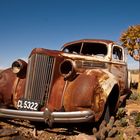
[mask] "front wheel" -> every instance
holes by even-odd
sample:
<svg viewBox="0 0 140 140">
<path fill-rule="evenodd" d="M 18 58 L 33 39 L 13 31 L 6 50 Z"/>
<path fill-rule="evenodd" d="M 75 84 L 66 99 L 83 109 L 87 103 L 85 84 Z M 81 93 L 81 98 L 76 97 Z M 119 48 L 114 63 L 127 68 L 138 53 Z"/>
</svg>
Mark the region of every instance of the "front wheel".
<svg viewBox="0 0 140 140">
<path fill-rule="evenodd" d="M 102 122 L 108 123 L 111 117 L 109 105 L 109 103 L 107 102 L 104 108 L 104 109 L 103 113 L 101 117 L 98 121 L 98 122 L 95 123 L 95 125 L 98 129 L 99 127 L 100 126 Z"/>
<path fill-rule="evenodd" d="M 109 121 L 111 116 L 109 103 L 107 102 L 103 115 L 103 119 L 101 119 L 106 121 L 107 124 Z"/>
</svg>

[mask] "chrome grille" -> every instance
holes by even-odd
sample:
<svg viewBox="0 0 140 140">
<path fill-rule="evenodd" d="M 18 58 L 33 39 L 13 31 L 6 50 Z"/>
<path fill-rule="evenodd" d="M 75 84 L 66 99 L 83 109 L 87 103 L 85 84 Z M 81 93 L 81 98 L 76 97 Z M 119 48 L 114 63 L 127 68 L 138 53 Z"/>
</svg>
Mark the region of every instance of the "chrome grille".
<svg viewBox="0 0 140 140">
<path fill-rule="evenodd" d="M 47 100 L 48 98 L 51 86 L 51 83 L 53 75 L 53 71 L 54 61 L 55 61 L 54 57 L 40 54 L 35 54 L 31 56 L 28 62 L 28 67 L 27 74 L 26 85 L 24 99 L 29 100 L 33 100 L 41 104 L 45 101 L 43 100 Z"/>
</svg>

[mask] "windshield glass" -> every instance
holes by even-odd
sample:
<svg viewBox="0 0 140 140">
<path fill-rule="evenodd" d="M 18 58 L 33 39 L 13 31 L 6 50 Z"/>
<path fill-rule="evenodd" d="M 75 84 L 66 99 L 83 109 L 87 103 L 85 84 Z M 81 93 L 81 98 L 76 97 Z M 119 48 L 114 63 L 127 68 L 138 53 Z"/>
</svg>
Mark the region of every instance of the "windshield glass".
<svg viewBox="0 0 140 140">
<path fill-rule="evenodd" d="M 82 43 L 74 43 L 76 44 L 72 44 L 68 46 L 66 46 L 63 50 L 64 52 L 69 53 L 80 54 L 80 50 L 81 50 Z"/>
<path fill-rule="evenodd" d="M 82 43 L 74 43 L 76 44 L 72 44 L 70 45 L 65 47 L 62 51 L 66 52 L 67 53 L 79 54 L 84 55 L 92 55 L 92 56 L 94 55 L 103 56 L 107 55 L 107 46 L 105 44 L 99 43 L 84 43 L 82 47 Z"/>
</svg>

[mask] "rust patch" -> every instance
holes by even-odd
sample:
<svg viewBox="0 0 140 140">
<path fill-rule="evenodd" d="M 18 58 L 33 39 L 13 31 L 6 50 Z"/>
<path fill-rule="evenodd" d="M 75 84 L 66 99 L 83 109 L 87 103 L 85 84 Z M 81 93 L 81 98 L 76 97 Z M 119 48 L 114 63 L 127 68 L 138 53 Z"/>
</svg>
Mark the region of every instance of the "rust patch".
<svg viewBox="0 0 140 140">
<path fill-rule="evenodd" d="M 92 93 L 93 95 L 97 86 L 98 84 L 99 86 L 98 82 L 99 74 L 101 72 L 86 71 L 85 73 L 78 76 L 74 81 L 70 82 L 69 83 L 69 84 L 66 90 L 65 94 L 64 105 L 67 111 L 68 110 L 77 110 L 76 106 L 77 107 L 79 106 L 87 108 L 91 107 L 92 102 L 91 104 Z"/>
<path fill-rule="evenodd" d="M 51 111 L 58 111 L 62 108 L 62 104 L 61 101 L 62 103 L 63 94 L 64 86 L 65 82 L 63 77 L 59 77 L 56 81 L 55 79 L 55 83 L 53 83 L 53 85 L 52 89 L 49 99 L 48 107 L 46 103 L 46 105 L 49 109 Z"/>
<path fill-rule="evenodd" d="M 13 89 L 13 84 L 16 78 L 16 75 L 13 73 L 11 69 L 8 69 L 3 71 L 0 73 L 1 77 L 0 75 L 0 100 L 1 104 L 5 105 L 7 106 L 12 104 Z"/>
<path fill-rule="evenodd" d="M 22 98 L 23 95 L 25 91 L 25 83 L 26 79 L 22 79 L 16 78 L 16 81 L 15 79 L 13 90 L 14 90 L 13 95 L 13 103 L 16 108 L 17 106 L 17 101 L 21 98 Z"/>
</svg>

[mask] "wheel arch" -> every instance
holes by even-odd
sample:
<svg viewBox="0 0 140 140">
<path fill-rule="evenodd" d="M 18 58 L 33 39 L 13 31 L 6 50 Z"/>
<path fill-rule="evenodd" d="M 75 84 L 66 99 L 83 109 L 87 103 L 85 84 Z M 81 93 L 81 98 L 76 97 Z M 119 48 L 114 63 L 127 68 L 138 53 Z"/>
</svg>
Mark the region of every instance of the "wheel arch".
<svg viewBox="0 0 140 140">
<path fill-rule="evenodd" d="M 111 73 L 105 70 L 104 71 L 106 75 L 107 73 L 107 78 L 103 80 L 101 80 L 100 85 L 101 89 L 102 87 L 103 93 L 105 96 L 106 96 L 104 109 L 105 111 L 106 105 L 107 104 L 112 108 L 110 108 L 113 113 L 114 111 L 112 110 L 116 110 L 119 103 L 120 91 L 120 86 L 118 81 L 115 76 Z"/>
<path fill-rule="evenodd" d="M 118 84 L 115 84 L 112 89 L 107 99 L 107 103 L 109 104 L 110 111 L 109 109 L 111 115 L 115 115 L 114 114 L 117 110 L 119 103 L 119 99 L 120 95 L 119 88 Z"/>
<path fill-rule="evenodd" d="M 114 116 L 118 108 L 120 94 L 119 93 L 119 85 L 117 84 L 115 84 L 112 89 L 106 100 L 106 101 L 103 112 L 102 113 L 101 118 L 99 118 L 98 122 L 97 120 L 97 125 L 100 125 L 103 120 L 106 120 L 104 121 L 109 122 L 111 116 Z"/>
</svg>

